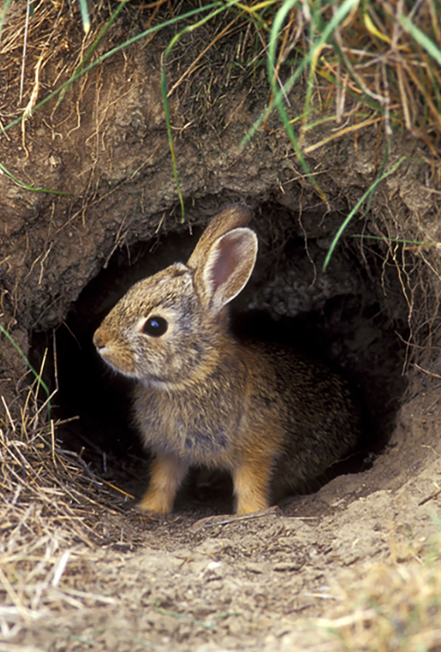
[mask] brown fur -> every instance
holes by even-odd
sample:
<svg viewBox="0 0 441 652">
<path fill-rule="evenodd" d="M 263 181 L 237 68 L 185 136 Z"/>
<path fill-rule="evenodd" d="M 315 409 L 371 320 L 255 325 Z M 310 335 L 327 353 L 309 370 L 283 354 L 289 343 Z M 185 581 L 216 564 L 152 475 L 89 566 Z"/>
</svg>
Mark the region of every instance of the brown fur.
<svg viewBox="0 0 441 652">
<path fill-rule="evenodd" d="M 186 265 L 177 263 L 133 286 L 108 315 L 94 335 L 94 342 L 103 358 L 116 370 L 138 380 L 135 392 L 135 419 L 145 444 L 155 454 L 149 488 L 139 505 L 144 511 L 165 514 L 171 510 L 176 493 L 190 465 L 202 465 L 226 469 L 232 473 L 238 513 L 252 512 L 268 506 L 274 491 L 279 494 L 286 488 L 299 490 L 355 445 L 359 431 L 358 415 L 347 384 L 325 366 L 304 359 L 283 348 L 266 345 L 243 345 L 235 341 L 228 330 L 227 304 L 245 287 L 254 266 L 257 250 L 257 236 L 246 226 L 252 217 L 249 208 L 239 204 L 226 208 L 209 224 Z M 153 337 L 141 330 L 151 316 L 166 318 L 169 327 L 161 337 Z"/>
</svg>

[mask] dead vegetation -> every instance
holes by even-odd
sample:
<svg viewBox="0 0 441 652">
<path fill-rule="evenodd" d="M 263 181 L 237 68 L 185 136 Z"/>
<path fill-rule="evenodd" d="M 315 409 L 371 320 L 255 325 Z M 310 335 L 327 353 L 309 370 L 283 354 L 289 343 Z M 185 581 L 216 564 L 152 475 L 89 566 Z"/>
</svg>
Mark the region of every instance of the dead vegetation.
<svg viewBox="0 0 441 652">
<path fill-rule="evenodd" d="M 8 406 L 3 399 L 5 412 L 0 425 L 1 500 L 0 519 L 0 632 L 3 640 L 10 640 L 29 624 L 59 610 L 62 604 L 78 609 L 91 601 L 87 591 L 76 590 L 76 577 L 81 571 L 81 560 L 88 557 L 96 547 L 121 545 L 132 549 L 136 547 L 133 534 L 129 543 L 120 522 L 124 495 L 118 502 L 117 494 L 86 465 L 78 454 L 61 448 L 54 435 L 59 424 L 52 420 L 47 424 L 31 387 L 26 393 L 20 419 L 12 420 Z M 98 603 L 106 603 L 106 597 L 97 596 Z M 111 519 L 117 515 L 117 522 L 113 524 Z M 68 579 L 63 581 L 68 566 Z M 103 512 L 108 515 L 103 521 Z"/>
<path fill-rule="evenodd" d="M 319 621 L 318 625 L 326 629 L 342 642 L 345 648 L 351 650 L 371 650 L 374 642 L 375 649 L 384 652 L 391 650 L 406 650 L 413 652 L 420 650 L 436 650 L 441 642 L 440 617 L 441 613 L 441 575 L 439 571 L 440 550 L 439 537 L 434 539 L 429 547 L 417 552 L 411 548 L 399 551 L 391 549 L 391 558 L 388 563 L 371 564 L 359 569 L 359 576 L 347 583 L 345 575 L 338 578 L 336 592 L 340 597 L 342 605 L 353 603 L 354 607 L 350 614 L 345 608 L 338 607 L 341 616 Z"/>
</svg>

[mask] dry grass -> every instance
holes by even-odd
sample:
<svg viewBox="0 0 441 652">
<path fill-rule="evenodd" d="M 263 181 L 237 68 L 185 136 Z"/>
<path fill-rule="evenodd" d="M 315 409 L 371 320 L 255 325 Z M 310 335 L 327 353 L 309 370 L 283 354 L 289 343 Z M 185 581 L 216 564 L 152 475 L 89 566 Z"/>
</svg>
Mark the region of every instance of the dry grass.
<svg viewBox="0 0 441 652">
<path fill-rule="evenodd" d="M 314 625 L 324 629 L 339 641 L 342 649 L 360 652 L 372 650 L 376 652 L 391 652 L 395 650 L 410 652 L 426 652 L 438 650 L 441 643 L 441 535 L 416 553 L 408 548 L 397 555 L 397 550 L 392 549 L 390 561 L 360 566 L 354 572 L 347 572 L 340 575 L 331 590 L 339 604 L 332 617 L 314 621 Z"/>
<path fill-rule="evenodd" d="M 4 413 L 0 428 L 1 497 L 0 506 L 0 640 L 9 640 L 33 622 L 68 606 L 78 608 L 85 603 L 90 604 L 90 593 L 76 589 L 76 576 L 81 577 L 81 564 L 100 546 L 123 543 L 130 548 L 134 544 L 125 540 L 120 521 L 122 510 L 114 493 L 108 490 L 105 483 L 94 474 L 77 454 L 60 448 L 53 435 L 57 424 L 46 425 L 30 388 L 24 401 L 20 420 L 11 421 L 9 408 L 3 400 Z M 105 602 L 105 597 L 97 596 L 95 601 Z M 68 578 L 64 574 L 69 564 Z"/>
<path fill-rule="evenodd" d="M 386 136 L 395 129 L 404 127 L 417 138 L 421 138 L 429 147 L 434 158 L 438 160 L 439 154 L 434 144 L 441 131 L 440 108 L 441 66 L 421 46 L 404 27 L 404 20 L 408 19 L 413 26 L 431 38 L 435 47 L 441 51 L 441 34 L 437 3 L 429 0 L 413 5 L 384 1 L 376 3 L 368 3 L 362 8 L 356 5 L 349 15 L 335 31 L 331 40 L 323 47 L 314 72 L 317 76 L 312 78 L 313 92 L 319 106 L 334 104 L 334 119 L 338 124 L 353 115 L 359 124 L 381 122 Z M 285 38 L 287 45 L 280 50 L 279 61 L 283 63 L 294 46 L 300 47 L 306 54 L 308 45 L 307 30 L 308 19 L 301 8 L 295 10 L 286 29 L 291 31 L 291 36 Z M 331 19 L 335 8 L 331 3 L 321 7 L 321 18 L 324 24 Z M 344 135 L 350 127 L 346 124 L 331 137 L 334 138 Z M 355 99 L 359 104 L 357 109 L 351 99 Z M 307 122 L 307 116 L 302 116 L 303 123 Z M 363 116 L 361 106 L 368 112 Z M 348 103 L 349 113 L 345 110 Z"/>
</svg>

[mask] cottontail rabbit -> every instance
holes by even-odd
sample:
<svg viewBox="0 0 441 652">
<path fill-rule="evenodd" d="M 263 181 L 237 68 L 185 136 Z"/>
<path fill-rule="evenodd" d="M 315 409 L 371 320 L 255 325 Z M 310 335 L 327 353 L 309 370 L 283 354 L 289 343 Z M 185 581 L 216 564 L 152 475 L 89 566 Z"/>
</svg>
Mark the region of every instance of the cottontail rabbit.
<svg viewBox="0 0 441 652">
<path fill-rule="evenodd" d="M 94 334 L 94 343 L 101 356 L 114 370 L 137 380 L 134 406 L 135 420 L 145 444 L 154 454 L 149 488 L 138 507 L 147 512 L 165 514 L 171 511 L 177 491 L 191 464 L 227 469 L 233 477 L 237 513 L 246 513 L 269 507 L 274 488 L 298 489 L 319 475 L 356 444 L 358 432 L 358 418 L 348 386 L 342 378 L 317 362 L 308 361 L 286 349 L 267 345 L 238 343 L 228 331 L 228 304 L 244 288 L 253 270 L 257 252 L 257 236 L 247 227 L 252 213 L 244 204 L 226 207 L 206 228 L 187 264 L 177 263 L 135 284 L 115 306 Z"/>
</svg>

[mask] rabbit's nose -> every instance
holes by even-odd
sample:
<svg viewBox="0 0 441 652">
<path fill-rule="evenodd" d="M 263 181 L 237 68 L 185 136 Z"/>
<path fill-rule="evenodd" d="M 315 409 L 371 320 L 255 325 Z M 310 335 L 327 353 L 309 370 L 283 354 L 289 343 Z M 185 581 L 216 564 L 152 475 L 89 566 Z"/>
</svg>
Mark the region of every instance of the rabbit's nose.
<svg viewBox="0 0 441 652">
<path fill-rule="evenodd" d="M 93 338 L 93 342 L 95 346 L 99 349 L 105 347 L 108 341 L 108 338 L 104 330 L 100 328 L 98 328 L 95 332 Z"/>
</svg>

